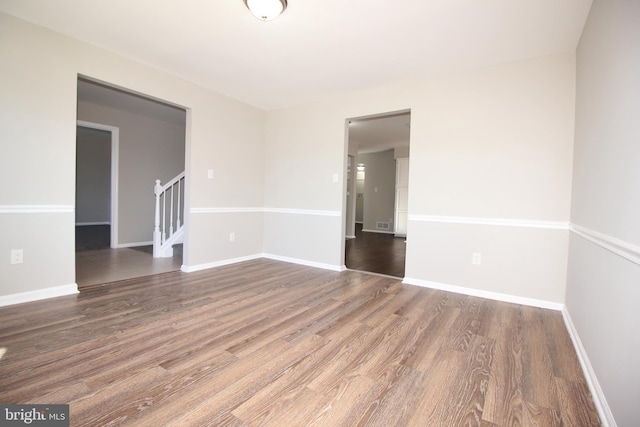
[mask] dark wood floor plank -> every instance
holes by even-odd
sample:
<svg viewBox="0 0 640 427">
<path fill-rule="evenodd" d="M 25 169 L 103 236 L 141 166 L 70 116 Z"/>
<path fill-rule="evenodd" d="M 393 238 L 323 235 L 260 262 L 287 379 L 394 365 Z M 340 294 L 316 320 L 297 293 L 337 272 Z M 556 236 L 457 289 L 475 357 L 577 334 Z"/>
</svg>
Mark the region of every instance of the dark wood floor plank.
<svg viewBox="0 0 640 427">
<path fill-rule="evenodd" d="M 362 231 L 362 224 L 356 224 L 355 231 L 355 239 L 346 239 L 345 246 L 345 265 L 350 269 L 383 274 L 400 278 L 405 276 L 406 238 L 396 237 L 392 234 L 388 234 Z"/>
<path fill-rule="evenodd" d="M 560 313 L 405 285 L 393 278 L 351 271 L 337 272 L 261 259 L 194 273 L 168 273 L 83 289 L 79 295 L 0 308 L 0 348 L 6 349 L 0 360 L 0 401 L 4 403 L 69 403 L 73 426 L 120 425 L 145 426 L 171 425 L 288 426 L 317 425 L 424 426 L 599 425 L 598 417 Z"/>
</svg>

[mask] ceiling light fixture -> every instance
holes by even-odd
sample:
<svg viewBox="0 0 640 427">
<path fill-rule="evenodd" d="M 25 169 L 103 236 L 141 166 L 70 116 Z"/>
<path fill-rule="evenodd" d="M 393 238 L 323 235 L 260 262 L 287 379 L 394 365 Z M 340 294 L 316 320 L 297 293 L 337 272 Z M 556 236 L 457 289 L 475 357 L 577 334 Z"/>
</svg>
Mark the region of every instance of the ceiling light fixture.
<svg viewBox="0 0 640 427">
<path fill-rule="evenodd" d="M 271 21 L 280 15 L 287 8 L 287 0 L 243 0 L 245 4 L 254 16 L 263 21 Z"/>
</svg>

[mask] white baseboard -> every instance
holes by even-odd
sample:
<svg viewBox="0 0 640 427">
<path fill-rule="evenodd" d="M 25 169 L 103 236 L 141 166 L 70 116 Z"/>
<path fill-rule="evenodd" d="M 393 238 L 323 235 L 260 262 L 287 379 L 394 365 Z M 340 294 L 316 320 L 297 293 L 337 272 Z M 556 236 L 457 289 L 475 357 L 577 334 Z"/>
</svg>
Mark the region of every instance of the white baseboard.
<svg viewBox="0 0 640 427">
<path fill-rule="evenodd" d="M 122 243 L 117 245 L 117 248 L 129 248 L 133 247 L 146 246 L 153 245 L 153 241 L 146 241 L 144 242 Z"/>
<path fill-rule="evenodd" d="M 357 237 L 354 235 L 346 235 L 345 238 L 348 239 L 354 239 Z"/>
<path fill-rule="evenodd" d="M 565 305 L 562 310 L 563 319 L 567 330 L 571 338 L 579 360 L 583 370 L 584 375 L 591 393 L 597 410 L 604 427 L 616 427 L 617 425 L 603 392 L 600 386 L 595 373 L 573 322 Z"/>
<path fill-rule="evenodd" d="M 346 267 L 342 265 L 334 265 L 322 263 L 315 262 L 301 259 L 286 257 L 276 255 L 268 254 L 262 254 L 263 257 L 269 259 L 280 261 L 312 267 L 324 269 L 338 272 L 345 271 Z"/>
<path fill-rule="evenodd" d="M 77 284 L 72 284 L 54 287 L 8 295 L 0 296 L 0 306 L 5 306 L 40 300 L 61 296 L 65 296 L 79 293 L 78 290 Z"/>
<path fill-rule="evenodd" d="M 346 270 L 345 265 L 337 266 L 329 264 L 319 263 L 302 259 L 292 258 L 269 254 L 262 253 L 248 256 L 229 259 L 207 263 L 190 266 L 184 265 L 181 266 L 181 271 L 188 273 L 238 263 L 263 258 L 312 267 L 341 272 Z"/>
<path fill-rule="evenodd" d="M 189 273 L 223 266 L 257 259 L 262 258 L 262 254 L 256 254 L 247 256 L 229 259 L 207 263 L 194 265 L 193 266 L 183 265 L 181 267 L 181 271 Z"/>
<path fill-rule="evenodd" d="M 105 221 L 103 222 L 78 222 L 74 224 L 77 226 L 87 226 L 106 225 L 111 225 L 111 222 L 109 221 Z"/>
<path fill-rule="evenodd" d="M 392 231 L 388 231 L 373 229 L 364 229 L 361 231 L 366 232 L 384 234 L 394 234 L 396 233 Z"/>
<path fill-rule="evenodd" d="M 424 287 L 442 290 L 462 294 L 484 298 L 500 301 L 559 311 L 563 310 L 564 304 L 556 302 L 523 297 L 507 294 L 482 290 L 459 286 L 440 283 L 405 277 L 402 283 Z"/>
</svg>

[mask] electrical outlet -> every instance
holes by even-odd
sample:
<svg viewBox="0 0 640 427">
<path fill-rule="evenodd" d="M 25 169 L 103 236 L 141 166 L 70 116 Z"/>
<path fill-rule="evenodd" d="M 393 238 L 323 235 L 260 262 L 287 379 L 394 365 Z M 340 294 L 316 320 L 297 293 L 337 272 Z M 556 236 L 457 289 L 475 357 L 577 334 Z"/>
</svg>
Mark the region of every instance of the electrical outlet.
<svg viewBox="0 0 640 427">
<path fill-rule="evenodd" d="M 234 242 L 235 240 L 235 232 L 231 232 L 229 235 L 229 240 L 230 242 Z"/>
<path fill-rule="evenodd" d="M 473 253 L 472 256 L 472 264 L 477 265 L 481 265 L 482 260 L 481 259 L 481 253 Z"/>
<path fill-rule="evenodd" d="M 23 250 L 21 249 L 15 249 L 11 250 L 11 264 L 22 264 L 24 260 L 23 257 Z"/>
</svg>

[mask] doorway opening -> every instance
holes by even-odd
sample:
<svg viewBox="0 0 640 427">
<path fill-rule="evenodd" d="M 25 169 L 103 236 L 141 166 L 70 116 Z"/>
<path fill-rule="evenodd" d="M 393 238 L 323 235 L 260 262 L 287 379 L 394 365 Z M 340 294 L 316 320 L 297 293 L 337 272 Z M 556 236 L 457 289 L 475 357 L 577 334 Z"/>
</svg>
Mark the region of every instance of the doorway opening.
<svg viewBox="0 0 640 427">
<path fill-rule="evenodd" d="M 182 242 L 175 245 L 172 257 L 153 258 L 153 236 L 155 225 L 155 202 L 154 188 L 157 178 L 164 184 L 185 173 L 186 129 L 186 113 L 184 109 L 82 77 L 78 77 L 78 103 L 76 155 L 76 282 L 80 289 L 126 279 L 179 270 L 182 264 Z M 180 192 L 180 206 L 184 207 L 184 192 Z"/>
<path fill-rule="evenodd" d="M 344 260 L 346 268 L 356 270 L 403 278 L 405 271 L 409 182 L 408 178 L 411 110 L 348 119 L 346 136 L 347 156 L 344 227 Z"/>
<path fill-rule="evenodd" d="M 117 127 L 84 121 L 78 121 L 76 129 L 76 197 L 75 201 L 76 251 L 96 249 L 116 248 L 118 244 L 117 240 L 118 218 L 117 200 L 118 178 L 117 162 L 112 159 L 118 159 L 119 131 Z"/>
</svg>

